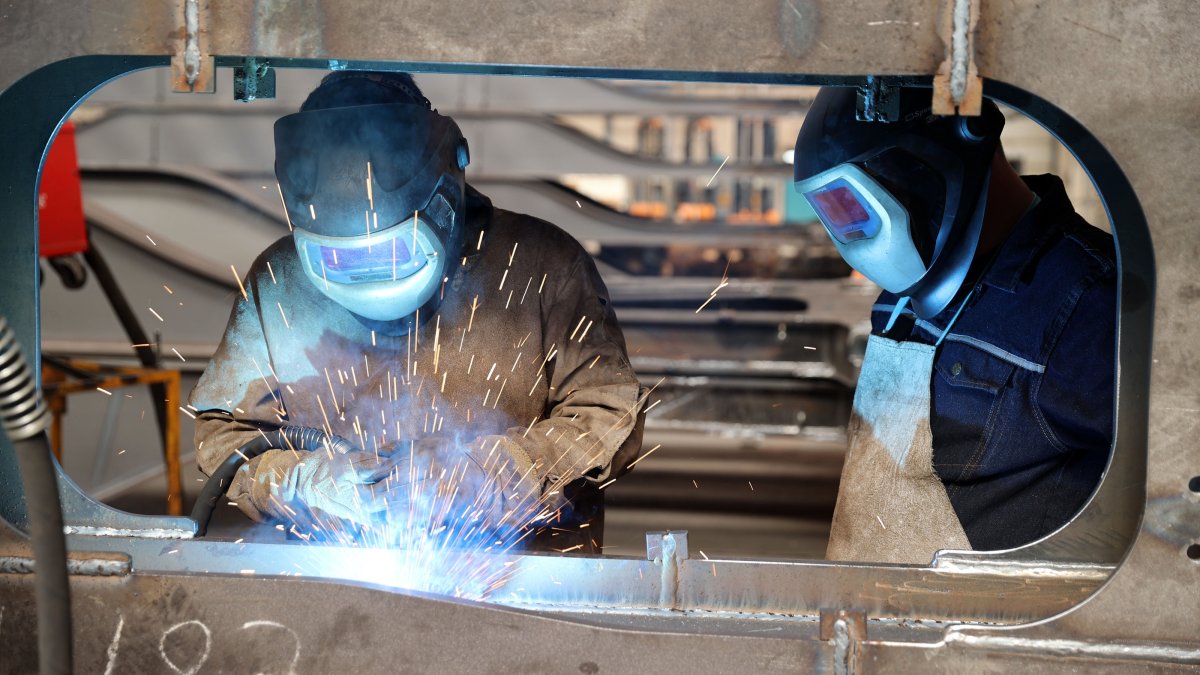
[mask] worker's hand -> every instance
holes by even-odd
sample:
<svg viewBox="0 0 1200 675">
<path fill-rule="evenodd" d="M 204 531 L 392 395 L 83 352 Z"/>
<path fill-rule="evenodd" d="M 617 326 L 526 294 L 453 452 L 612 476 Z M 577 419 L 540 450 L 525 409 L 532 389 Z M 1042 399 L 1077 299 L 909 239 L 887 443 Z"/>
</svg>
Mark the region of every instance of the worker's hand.
<svg viewBox="0 0 1200 675">
<path fill-rule="evenodd" d="M 301 506 L 362 524 L 371 524 L 376 515 L 387 509 L 386 502 L 374 498 L 370 487 L 384 478 L 391 468 L 387 460 L 380 460 L 372 453 L 353 451 L 342 454 L 333 454 L 318 450 L 305 455 L 303 459 L 288 471 L 279 487 L 277 495 L 280 501 L 296 509 Z"/>
<path fill-rule="evenodd" d="M 497 443 L 497 437 L 486 443 L 481 439 L 464 446 L 449 439 L 433 438 L 397 443 L 387 463 L 394 468 L 386 480 L 375 486 L 380 499 L 386 502 L 393 521 L 411 518 L 435 528 L 442 525 L 467 530 L 471 524 L 482 530 L 493 530 L 509 526 L 520 526 L 531 520 L 537 507 L 537 485 L 527 472 L 521 472 L 516 461 L 502 441 Z"/>
</svg>

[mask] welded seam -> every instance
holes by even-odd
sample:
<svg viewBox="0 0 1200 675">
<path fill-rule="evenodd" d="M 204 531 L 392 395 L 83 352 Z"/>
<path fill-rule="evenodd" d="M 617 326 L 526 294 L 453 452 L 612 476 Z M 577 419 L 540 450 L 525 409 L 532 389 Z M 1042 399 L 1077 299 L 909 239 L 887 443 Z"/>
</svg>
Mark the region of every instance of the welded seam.
<svg viewBox="0 0 1200 675">
<path fill-rule="evenodd" d="M 76 576 L 124 576 L 129 574 L 131 570 L 131 563 L 127 560 L 97 559 L 68 559 L 67 564 L 68 574 Z M 32 574 L 36 572 L 36 561 L 32 558 L 13 556 L 0 556 L 0 574 Z"/>
<path fill-rule="evenodd" d="M 835 675 L 847 675 L 851 673 L 849 660 L 850 656 L 850 646 L 849 625 L 846 619 L 838 618 L 833 625 L 834 639 L 834 654 L 833 663 Z"/>
<path fill-rule="evenodd" d="M 1078 656 L 1156 661 L 1168 661 L 1187 664 L 1200 664 L 1200 649 L 1161 645 L 1126 644 L 1110 642 L 1088 642 L 1079 640 L 1022 638 L 1002 636 L 983 636 L 963 634 L 952 630 L 945 638 L 946 643 L 959 643 L 973 647 L 1044 655 L 1067 656 Z"/>
<path fill-rule="evenodd" d="M 157 539 L 190 539 L 194 538 L 194 533 L 183 529 L 152 528 L 144 529 L 136 529 L 69 525 L 63 528 L 66 535 L 82 535 L 104 537 L 127 537 Z"/>
<path fill-rule="evenodd" d="M 185 26 L 186 40 L 184 54 L 185 75 L 189 86 L 194 86 L 200 71 L 199 24 L 199 0 L 185 0 L 184 12 L 185 16 Z"/>
<path fill-rule="evenodd" d="M 969 43 L 968 30 L 970 22 L 971 0 L 955 0 L 953 15 L 953 28 L 951 40 L 951 62 L 950 85 L 951 96 L 955 106 L 961 105 L 966 95 L 968 67 L 969 63 Z"/>
</svg>

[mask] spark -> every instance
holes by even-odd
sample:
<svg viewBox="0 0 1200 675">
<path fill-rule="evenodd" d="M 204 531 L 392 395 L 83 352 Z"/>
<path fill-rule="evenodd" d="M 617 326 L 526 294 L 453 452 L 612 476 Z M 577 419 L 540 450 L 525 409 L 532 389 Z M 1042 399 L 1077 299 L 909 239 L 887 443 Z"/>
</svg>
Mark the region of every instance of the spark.
<svg viewBox="0 0 1200 675">
<path fill-rule="evenodd" d="M 559 550 L 560 553 L 565 553 L 577 550 L 582 548 L 584 544 L 579 544 L 563 549 Z M 561 584 L 561 582 L 556 581 L 555 584 Z"/>
<path fill-rule="evenodd" d="M 163 287 L 166 291 L 169 294 L 173 294 L 173 291 L 168 286 L 164 284 Z"/>
<path fill-rule="evenodd" d="M 148 307 L 149 311 L 161 322 L 165 322 L 162 316 L 156 311 L 151 307 Z"/>
<path fill-rule="evenodd" d="M 371 333 L 371 337 L 372 347 L 376 346 L 376 334 L 374 330 L 372 330 Z M 365 359 L 365 354 L 364 357 Z"/>
<path fill-rule="evenodd" d="M 662 447 L 662 444 L 658 444 L 650 450 L 640 456 L 632 462 L 625 468 L 632 469 L 632 467 L 647 457 L 661 447 Z"/>
<path fill-rule="evenodd" d="M 883 529 L 887 530 L 886 526 L 879 515 L 875 515 L 878 521 Z"/>
<path fill-rule="evenodd" d="M 469 318 L 469 324 L 468 322 L 467 332 L 471 332 L 470 331 L 473 325 L 473 319 L 476 311 L 479 306 L 478 299 L 479 295 L 476 295 L 472 301 L 471 310 L 471 314 Z"/>
<path fill-rule="evenodd" d="M 290 232 L 294 229 L 289 215 L 286 202 L 282 192 L 281 186 L 277 181 L 276 185 L 284 210 L 285 218 Z"/>
<path fill-rule="evenodd" d="M 498 290 L 503 290 L 503 287 L 506 281 L 509 270 L 507 268 L 503 274 Z"/>
<path fill-rule="evenodd" d="M 374 210 L 372 176 L 372 170 L 371 163 L 368 159 L 367 164 L 367 175 L 366 180 L 367 194 L 371 210 Z"/>
<path fill-rule="evenodd" d="M 419 211 L 414 211 L 413 224 L 413 243 L 412 250 L 415 256 L 417 249 L 418 219 Z"/>
<path fill-rule="evenodd" d="M 602 490 L 613 483 L 618 479 L 614 478 L 613 478 L 599 486 L 597 489 Z"/>
<path fill-rule="evenodd" d="M 183 412 L 193 419 L 197 418 L 196 417 L 193 413 L 182 406 L 181 407 L 180 405 L 179 410 Z"/>
<path fill-rule="evenodd" d="M 232 263 L 230 266 L 233 274 L 243 297 L 245 301 L 248 301 L 248 295 L 244 286 L 241 279 L 240 275 L 237 273 L 236 268 Z"/>
<path fill-rule="evenodd" d="M 111 396 L 112 392 L 100 387 L 96 387 L 96 390 L 107 395 Z"/>
<path fill-rule="evenodd" d="M 804 346 L 803 348 L 806 350 L 812 350 L 814 351 L 818 348 L 814 346 Z"/>
<path fill-rule="evenodd" d="M 485 233 L 484 230 L 481 230 L 477 241 L 477 251 L 481 250 L 483 238 Z"/>
<path fill-rule="evenodd" d="M 577 325 L 567 340 L 574 340 L 579 330 L 582 326 L 585 320 L 587 320 L 587 315 L 582 316 Z"/>
<path fill-rule="evenodd" d="M 544 273 L 543 277 L 539 286 L 538 293 L 541 294 L 548 275 L 548 273 Z"/>
<path fill-rule="evenodd" d="M 578 341 L 582 344 L 586 336 L 593 324 L 593 320 L 590 320 L 580 336 Z"/>
<path fill-rule="evenodd" d="M 147 234 L 146 237 L 148 239 L 152 245 L 157 246 L 156 242 Z"/>
<path fill-rule="evenodd" d="M 707 555 L 702 551 L 704 550 L 699 550 L 699 551 L 701 555 L 704 559 L 705 561 L 709 561 L 710 560 Z"/>
<path fill-rule="evenodd" d="M 176 348 L 172 347 L 172 350 L 175 354 L 181 361 L 186 362 L 186 359 L 180 354 Z"/>
<path fill-rule="evenodd" d="M 597 355 L 593 361 L 589 364 L 588 369 L 590 369 L 595 366 L 601 357 L 601 355 Z"/>
<path fill-rule="evenodd" d="M 519 242 L 515 242 L 509 259 L 508 264 L 510 266 L 512 265 Z"/>
<path fill-rule="evenodd" d="M 710 294 L 710 295 L 695 312 L 697 314 L 714 299 L 719 291 L 729 285 L 728 276 L 728 270 L 729 264 L 727 263 L 725 271 L 718 285 Z"/>
<path fill-rule="evenodd" d="M 575 200 L 575 202 L 578 208 L 582 208 L 580 203 L 579 200 Z"/>
<path fill-rule="evenodd" d="M 748 484 L 751 490 L 752 491 L 756 490 L 755 489 L 751 481 L 748 481 Z"/>
<path fill-rule="evenodd" d="M 127 451 L 124 449 L 122 449 L 117 452 L 118 455 L 124 454 Z"/>
<path fill-rule="evenodd" d="M 713 181 L 727 162 L 730 156 L 727 156 L 722 162 L 716 171 L 706 184 L 706 188 L 710 187 Z"/>
<path fill-rule="evenodd" d="M 285 314 L 280 302 L 277 302 L 277 307 L 278 307 L 286 327 L 290 330 L 290 325 Z"/>
<path fill-rule="evenodd" d="M 152 343 L 138 343 L 140 344 L 135 344 L 131 345 L 131 348 L 137 348 L 150 347 Z"/>
<path fill-rule="evenodd" d="M 694 478 L 692 481 L 695 488 L 698 489 L 698 484 L 696 480 Z"/>
<path fill-rule="evenodd" d="M 532 281 L 532 275 L 527 282 L 526 286 L 520 299 L 519 304 L 523 304 L 524 300 L 529 289 Z"/>
<path fill-rule="evenodd" d="M 312 220 L 316 221 L 315 209 L 315 205 L 311 203 L 310 203 L 309 207 L 310 209 L 310 213 Z"/>
<path fill-rule="evenodd" d="M 325 284 L 326 290 L 329 290 L 329 284 L 327 276 L 326 267 L 324 262 L 323 255 L 321 259 L 321 264 L 322 276 Z"/>
</svg>

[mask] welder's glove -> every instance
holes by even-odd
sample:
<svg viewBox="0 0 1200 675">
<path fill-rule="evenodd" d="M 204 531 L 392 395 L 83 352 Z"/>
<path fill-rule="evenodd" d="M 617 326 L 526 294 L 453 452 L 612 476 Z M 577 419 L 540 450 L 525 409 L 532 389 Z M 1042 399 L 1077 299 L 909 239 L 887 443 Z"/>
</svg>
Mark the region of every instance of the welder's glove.
<svg viewBox="0 0 1200 675">
<path fill-rule="evenodd" d="M 517 446 L 500 435 L 476 439 L 468 445 L 461 445 L 449 439 L 431 438 L 395 443 L 389 464 L 394 468 L 379 494 L 388 503 L 393 520 L 410 513 L 428 521 L 431 527 L 444 525 L 465 530 L 472 528 L 485 531 L 519 527 L 535 521 L 541 506 L 539 485 L 532 475 L 531 464 Z"/>
<path fill-rule="evenodd" d="M 385 477 L 390 469 L 390 464 L 371 453 L 356 450 L 339 455 L 320 450 L 305 454 L 302 460 L 288 470 L 273 491 L 275 499 L 297 511 L 301 508 L 316 509 L 332 516 L 363 524 L 370 524 L 376 516 L 387 508 L 385 501 L 374 498 L 370 487 Z"/>
</svg>

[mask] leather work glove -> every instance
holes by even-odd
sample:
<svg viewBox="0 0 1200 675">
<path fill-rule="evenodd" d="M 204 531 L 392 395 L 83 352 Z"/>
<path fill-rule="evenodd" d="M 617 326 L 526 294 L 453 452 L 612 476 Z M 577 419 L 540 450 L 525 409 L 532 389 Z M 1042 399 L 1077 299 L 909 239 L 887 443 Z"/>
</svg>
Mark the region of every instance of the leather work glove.
<svg viewBox="0 0 1200 675">
<path fill-rule="evenodd" d="M 275 496 L 284 504 L 295 506 L 297 502 L 310 510 L 316 509 L 335 517 L 369 525 L 376 515 L 387 509 L 385 500 L 375 499 L 370 487 L 386 476 L 392 467 L 385 459 L 379 459 L 372 453 L 357 451 L 335 454 L 319 450 L 305 454 L 301 461 L 287 471 L 275 491 Z"/>
<path fill-rule="evenodd" d="M 394 468 L 386 480 L 375 485 L 381 502 L 386 502 L 393 523 L 411 517 L 422 525 L 434 528 L 444 525 L 461 530 L 495 531 L 504 528 L 518 528 L 535 520 L 540 506 L 538 485 L 527 462 L 522 465 L 500 436 L 479 438 L 466 447 L 447 439 L 433 438 L 396 443 L 390 448 L 394 451 L 387 463 Z"/>
</svg>

